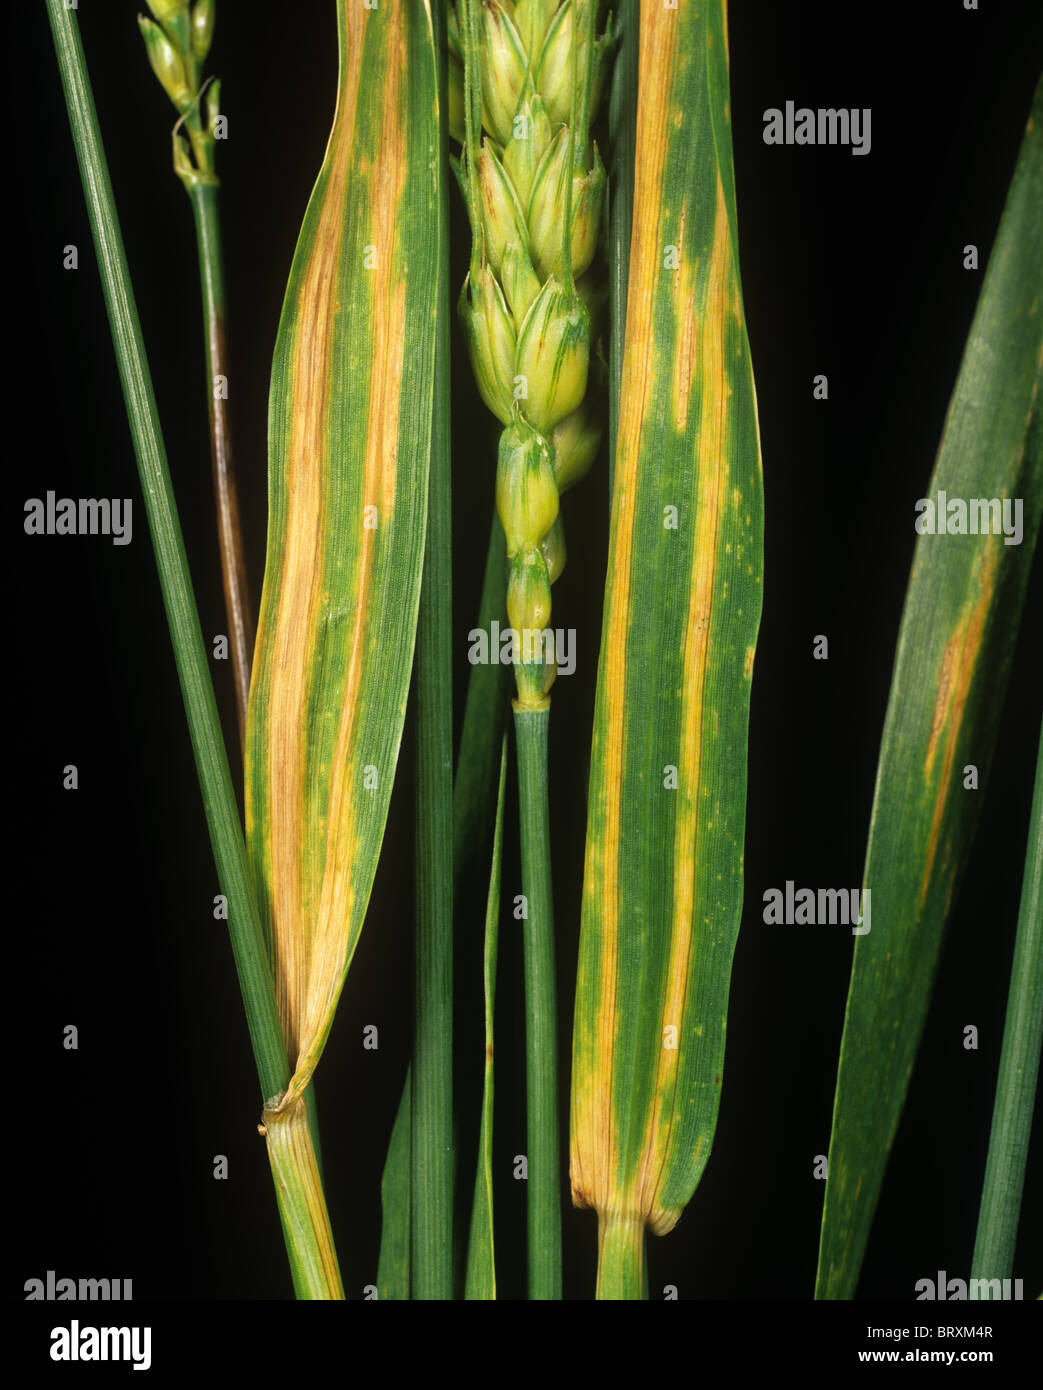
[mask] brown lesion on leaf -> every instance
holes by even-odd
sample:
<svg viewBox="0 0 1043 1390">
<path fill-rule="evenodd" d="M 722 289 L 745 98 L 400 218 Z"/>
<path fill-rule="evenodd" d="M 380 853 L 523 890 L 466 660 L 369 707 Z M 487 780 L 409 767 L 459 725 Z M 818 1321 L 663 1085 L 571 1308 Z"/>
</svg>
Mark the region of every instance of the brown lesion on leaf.
<svg viewBox="0 0 1043 1390">
<path fill-rule="evenodd" d="M 942 760 L 925 860 L 919 903 L 921 907 L 925 901 L 937 852 L 940 829 L 950 789 L 957 745 L 963 725 L 963 715 L 978 663 L 996 582 L 999 553 L 999 538 L 989 536 L 983 554 L 975 566 L 974 578 L 977 585 L 977 596 L 965 603 L 958 621 L 943 651 L 924 771 L 925 784 L 930 785 L 940 753 Z"/>
</svg>

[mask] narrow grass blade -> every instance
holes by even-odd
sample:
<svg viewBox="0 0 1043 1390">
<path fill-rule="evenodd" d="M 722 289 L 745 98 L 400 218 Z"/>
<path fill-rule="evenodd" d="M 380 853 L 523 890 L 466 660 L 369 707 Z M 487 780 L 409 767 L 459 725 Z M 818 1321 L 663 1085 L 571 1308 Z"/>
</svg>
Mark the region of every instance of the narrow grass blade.
<svg viewBox="0 0 1043 1390">
<path fill-rule="evenodd" d="M 84 190 L 173 648 L 220 885 L 227 900 L 231 941 L 264 1103 L 270 1106 L 286 1086 L 289 1072 L 263 930 L 214 697 L 141 331 L 85 61 L 74 14 L 59 0 L 48 0 L 48 11 Z M 300 1297 L 319 1297 L 340 1286 L 309 1127 L 294 1122 L 277 1152 L 269 1149 L 281 1220 L 295 1289 Z"/>
<path fill-rule="evenodd" d="M 270 404 L 268 552 L 249 713 L 246 758 L 247 834 L 270 934 L 280 1015 L 295 1071 L 283 1098 L 265 1114 L 269 1133 L 297 1106 L 322 1051 L 366 912 L 396 769 L 413 655 L 425 538 L 441 256 L 438 178 L 438 97 L 430 7 L 388 4 L 375 10 L 338 0 L 339 92 L 333 129 L 294 257 L 276 345 Z"/>
<path fill-rule="evenodd" d="M 471 1218 L 466 1276 L 465 1298 L 469 1300 L 496 1300 L 494 1218 L 492 1165 L 493 1139 L 495 987 L 497 966 L 503 819 L 506 776 L 506 737 L 501 740 L 501 751 L 495 827 L 485 926 L 483 971 L 485 1003 L 485 1059 L 479 1151 Z"/>
<path fill-rule="evenodd" d="M 407 1301 L 410 1297 L 411 1201 L 411 1076 L 408 1071 L 393 1126 L 381 1182 L 382 1228 L 378 1270 L 378 1296 L 380 1300 Z"/>
<path fill-rule="evenodd" d="M 972 1265 L 972 1281 L 1011 1279 L 1043 1036 L 1043 726 L 1041 729 L 1022 891 L 990 1141 Z"/>
<path fill-rule="evenodd" d="M 437 292 L 438 318 L 427 530 L 417 644 L 417 769 L 415 1001 L 411 1083 L 411 1148 L 412 1296 L 416 1299 L 453 1299 L 453 871 L 452 568 L 448 223 L 448 157 L 446 19 L 445 0 L 434 0 L 433 9 L 439 95 L 438 174 L 439 259 Z"/>
<path fill-rule="evenodd" d="M 1043 254 L 1043 84 L 1037 92 L 963 358 L 927 498 L 940 517 L 922 510 L 917 525 L 957 523 L 950 503 L 967 508 L 971 499 L 991 499 L 1021 509 L 1021 543 L 999 534 L 920 533 L 905 601 L 878 766 L 863 884 L 871 905 L 870 928 L 857 937 L 839 1062 L 816 1288 L 817 1298 L 853 1298 L 868 1235 L 925 1020 L 944 927 L 974 833 L 995 739 L 1043 504 L 1043 423 L 1040 416 Z M 971 764 L 976 769 L 979 789 L 967 788 Z"/>
<path fill-rule="evenodd" d="M 694 1192 L 710 1152 L 721 1089 L 730 970 L 741 912 L 749 693 L 761 604 L 763 501 L 755 397 L 738 272 L 725 13 L 721 2 L 671 9 L 650 1 L 641 5 L 634 204 L 609 563 L 596 700 L 573 1050 L 571 1173 L 574 1202 L 599 1212 L 599 1298 L 642 1297 L 644 1229 L 669 1232 Z"/>
</svg>

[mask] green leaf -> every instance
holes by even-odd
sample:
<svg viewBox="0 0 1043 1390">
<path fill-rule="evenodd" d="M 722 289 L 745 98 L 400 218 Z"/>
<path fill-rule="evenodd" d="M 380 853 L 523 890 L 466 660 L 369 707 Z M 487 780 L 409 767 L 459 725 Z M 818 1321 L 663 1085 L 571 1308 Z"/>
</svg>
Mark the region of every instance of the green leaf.
<svg viewBox="0 0 1043 1390">
<path fill-rule="evenodd" d="M 378 1295 L 381 1300 L 407 1301 L 410 1297 L 411 1161 L 411 1078 L 408 1071 L 393 1126 L 381 1182 L 382 1228 L 378 1270 Z"/>
<path fill-rule="evenodd" d="M 694 1191 L 710 1151 L 719 1103 L 731 965 L 741 912 L 749 691 L 761 605 L 763 501 L 754 386 L 739 283 L 724 6 L 641 6 L 634 204 L 606 598 L 597 685 L 573 1052 L 571 1167 L 573 1201 L 599 1212 L 599 1298 L 642 1297 L 644 1229 L 670 1231 Z"/>
<path fill-rule="evenodd" d="M 494 814 L 498 766 L 495 751 L 502 734 L 511 679 L 511 668 L 499 662 L 471 665 L 453 793 L 453 836 L 454 904 L 459 901 L 461 888 L 478 872 L 478 861 L 488 842 L 488 825 Z M 506 558 L 503 530 L 494 509 L 491 526 L 477 626 L 488 633 L 493 620 L 505 625 Z M 389 1261 L 401 1238 L 401 1225 L 405 1222 L 407 1246 L 409 1240 L 410 1204 L 408 1191 L 396 1205 L 389 1200 L 384 1203 L 381 1245 L 381 1264 L 387 1243 Z M 410 1127 L 411 1073 L 406 1073 L 406 1094 L 402 1097 L 385 1162 L 384 1180 L 389 1192 L 397 1190 L 394 1178 L 389 1178 L 395 1161 L 400 1127 Z M 454 931 L 457 941 L 464 938 L 454 905 Z"/>
<path fill-rule="evenodd" d="M 451 1299 L 453 1295 L 453 843 L 452 596 L 448 218 L 448 140 L 444 2 L 435 0 L 433 33 L 439 74 L 438 191 L 439 247 L 437 299 L 438 315 L 428 516 L 416 658 L 417 730 L 416 923 L 415 946 L 414 1032 L 411 1074 L 411 1148 L 412 1296 L 416 1299 Z"/>
<path fill-rule="evenodd" d="M 466 1277 L 465 1298 L 469 1300 L 496 1300 L 494 1220 L 492 1164 L 494 1080 L 494 1011 L 500 901 L 500 883 L 506 774 L 506 736 L 502 740 L 493 848 L 487 904 L 484 943 L 485 1059 L 479 1151 L 471 1219 Z"/>
<path fill-rule="evenodd" d="M 870 929 L 856 939 L 837 1081 L 816 1290 L 817 1298 L 853 1298 L 890 1148 L 894 1139 L 927 1012 L 943 932 L 976 827 L 982 792 L 964 790 L 965 769 L 973 763 L 983 788 L 992 754 L 1043 503 L 1043 423 L 1040 418 L 1043 258 L 1043 85 L 1039 86 L 958 375 L 927 497 L 931 502 L 984 498 L 1023 503 L 1023 538 L 1010 545 L 1002 534 L 919 534 L 904 608 L 880 753 L 863 883 L 871 905 Z"/>
<path fill-rule="evenodd" d="M 1043 732 L 1041 728 L 1025 866 L 989 1149 L 972 1266 L 972 1280 L 1011 1278 L 1043 1038 Z"/>
</svg>

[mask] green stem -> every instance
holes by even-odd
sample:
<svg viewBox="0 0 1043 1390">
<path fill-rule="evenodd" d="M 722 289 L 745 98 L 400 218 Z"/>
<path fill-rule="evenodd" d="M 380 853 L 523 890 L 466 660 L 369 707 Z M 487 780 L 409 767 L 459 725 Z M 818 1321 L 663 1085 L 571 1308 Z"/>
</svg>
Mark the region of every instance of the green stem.
<svg viewBox="0 0 1043 1390">
<path fill-rule="evenodd" d="M 496 1299 L 493 1170 L 495 997 L 501 881 L 503 822 L 505 795 L 507 742 L 505 734 L 502 739 L 492 858 L 486 907 L 483 959 L 483 980 L 485 1035 L 485 1061 L 478 1157 L 471 1213 L 464 1297 L 469 1300 L 487 1301 Z"/>
<path fill-rule="evenodd" d="M 972 1266 L 972 1278 L 990 1280 L 1011 1278 L 1043 1037 L 1043 731 L 1041 727 L 1024 874 L 990 1140 Z"/>
<path fill-rule="evenodd" d="M 412 1298 L 420 1300 L 453 1299 L 453 1129 L 452 1044 L 453 1040 L 452 639 L 452 613 L 448 254 L 443 255 L 438 285 L 439 307 L 427 531 L 416 654 L 418 739 L 416 862 L 415 1016 L 411 1080 L 411 1254 Z M 443 252 L 448 246 L 448 131 L 445 116 L 447 98 L 444 6 L 434 5 L 434 27 L 442 110 L 439 233 Z"/>
<path fill-rule="evenodd" d="M 217 183 L 198 179 L 188 189 L 195 223 L 203 304 L 212 469 L 218 527 L 218 536 L 241 745 L 245 737 L 246 715 L 253 652 L 254 630 L 232 454 L 228 402 L 224 391 L 217 391 L 216 378 L 229 379 L 225 337 L 225 300 Z"/>
<path fill-rule="evenodd" d="M 597 1300 L 640 1300 L 647 1297 L 647 1279 L 644 1256 L 644 1222 L 639 1218 L 599 1213 L 598 1238 L 598 1266 L 596 1296 Z"/>
<path fill-rule="evenodd" d="M 219 720 L 145 351 L 102 140 L 74 11 L 66 10 L 63 0 L 47 0 L 49 17 L 101 278 L 102 288 L 134 446 L 149 527 L 219 881 L 229 907 L 229 932 L 262 1095 L 266 1104 L 284 1091 L 290 1076 L 268 957 Z M 294 1211 L 314 1209 L 314 1193 L 306 1175 L 290 1169 L 281 1185 L 273 1163 L 284 1233 L 295 1225 Z M 317 1252 L 322 1242 L 321 1232 L 300 1230 L 298 1221 L 293 1242 L 287 1234 L 287 1249 L 296 1288 L 308 1284 L 301 1252 L 311 1244 Z M 310 1131 L 305 1127 L 304 1151 L 310 1147 Z"/>
<path fill-rule="evenodd" d="M 548 706 L 538 709 L 514 709 L 519 776 L 522 884 L 527 906 L 524 934 L 524 959 L 526 1009 L 529 1298 L 535 1300 L 561 1299 L 561 1206 L 557 1090 L 556 999 L 548 792 Z"/>
</svg>

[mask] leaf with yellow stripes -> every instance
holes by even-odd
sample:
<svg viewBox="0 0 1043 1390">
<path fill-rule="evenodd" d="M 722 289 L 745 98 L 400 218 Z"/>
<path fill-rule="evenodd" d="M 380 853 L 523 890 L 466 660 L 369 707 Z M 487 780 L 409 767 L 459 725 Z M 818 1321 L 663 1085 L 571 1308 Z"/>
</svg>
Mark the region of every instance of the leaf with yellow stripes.
<svg viewBox="0 0 1043 1390">
<path fill-rule="evenodd" d="M 269 527 L 266 569 L 249 710 L 246 756 L 246 832 L 269 931 L 279 1009 L 293 1071 L 287 1091 L 269 1101 L 265 1119 L 272 1155 L 304 1113 L 301 1099 L 322 1051 L 366 913 L 396 769 L 413 655 L 424 544 L 432 417 L 438 275 L 443 258 L 438 213 L 438 91 L 430 6 L 405 0 L 370 8 L 354 0 L 338 0 L 340 78 L 334 124 L 294 257 L 276 345 L 269 416 Z"/>
<path fill-rule="evenodd" d="M 641 1298 L 645 1225 L 658 1234 L 671 1230 L 696 1187 L 710 1151 L 719 1104 L 730 972 L 741 912 L 749 692 L 761 604 L 763 501 L 754 384 L 739 281 L 724 3 L 687 0 L 675 10 L 649 0 L 641 4 L 634 202 L 607 586 L 597 690 L 573 1053 L 571 1176 L 574 1202 L 597 1209 L 599 1221 L 599 1298 Z"/>
<path fill-rule="evenodd" d="M 927 496 L 917 503 L 917 542 L 903 613 L 879 760 L 863 883 L 868 928 L 856 940 L 835 1097 L 816 1290 L 817 1298 L 852 1298 L 926 1016 L 946 922 L 971 845 L 997 732 L 1043 507 L 1043 238 L 1043 79 L 1036 93 L 954 391 Z"/>
</svg>

